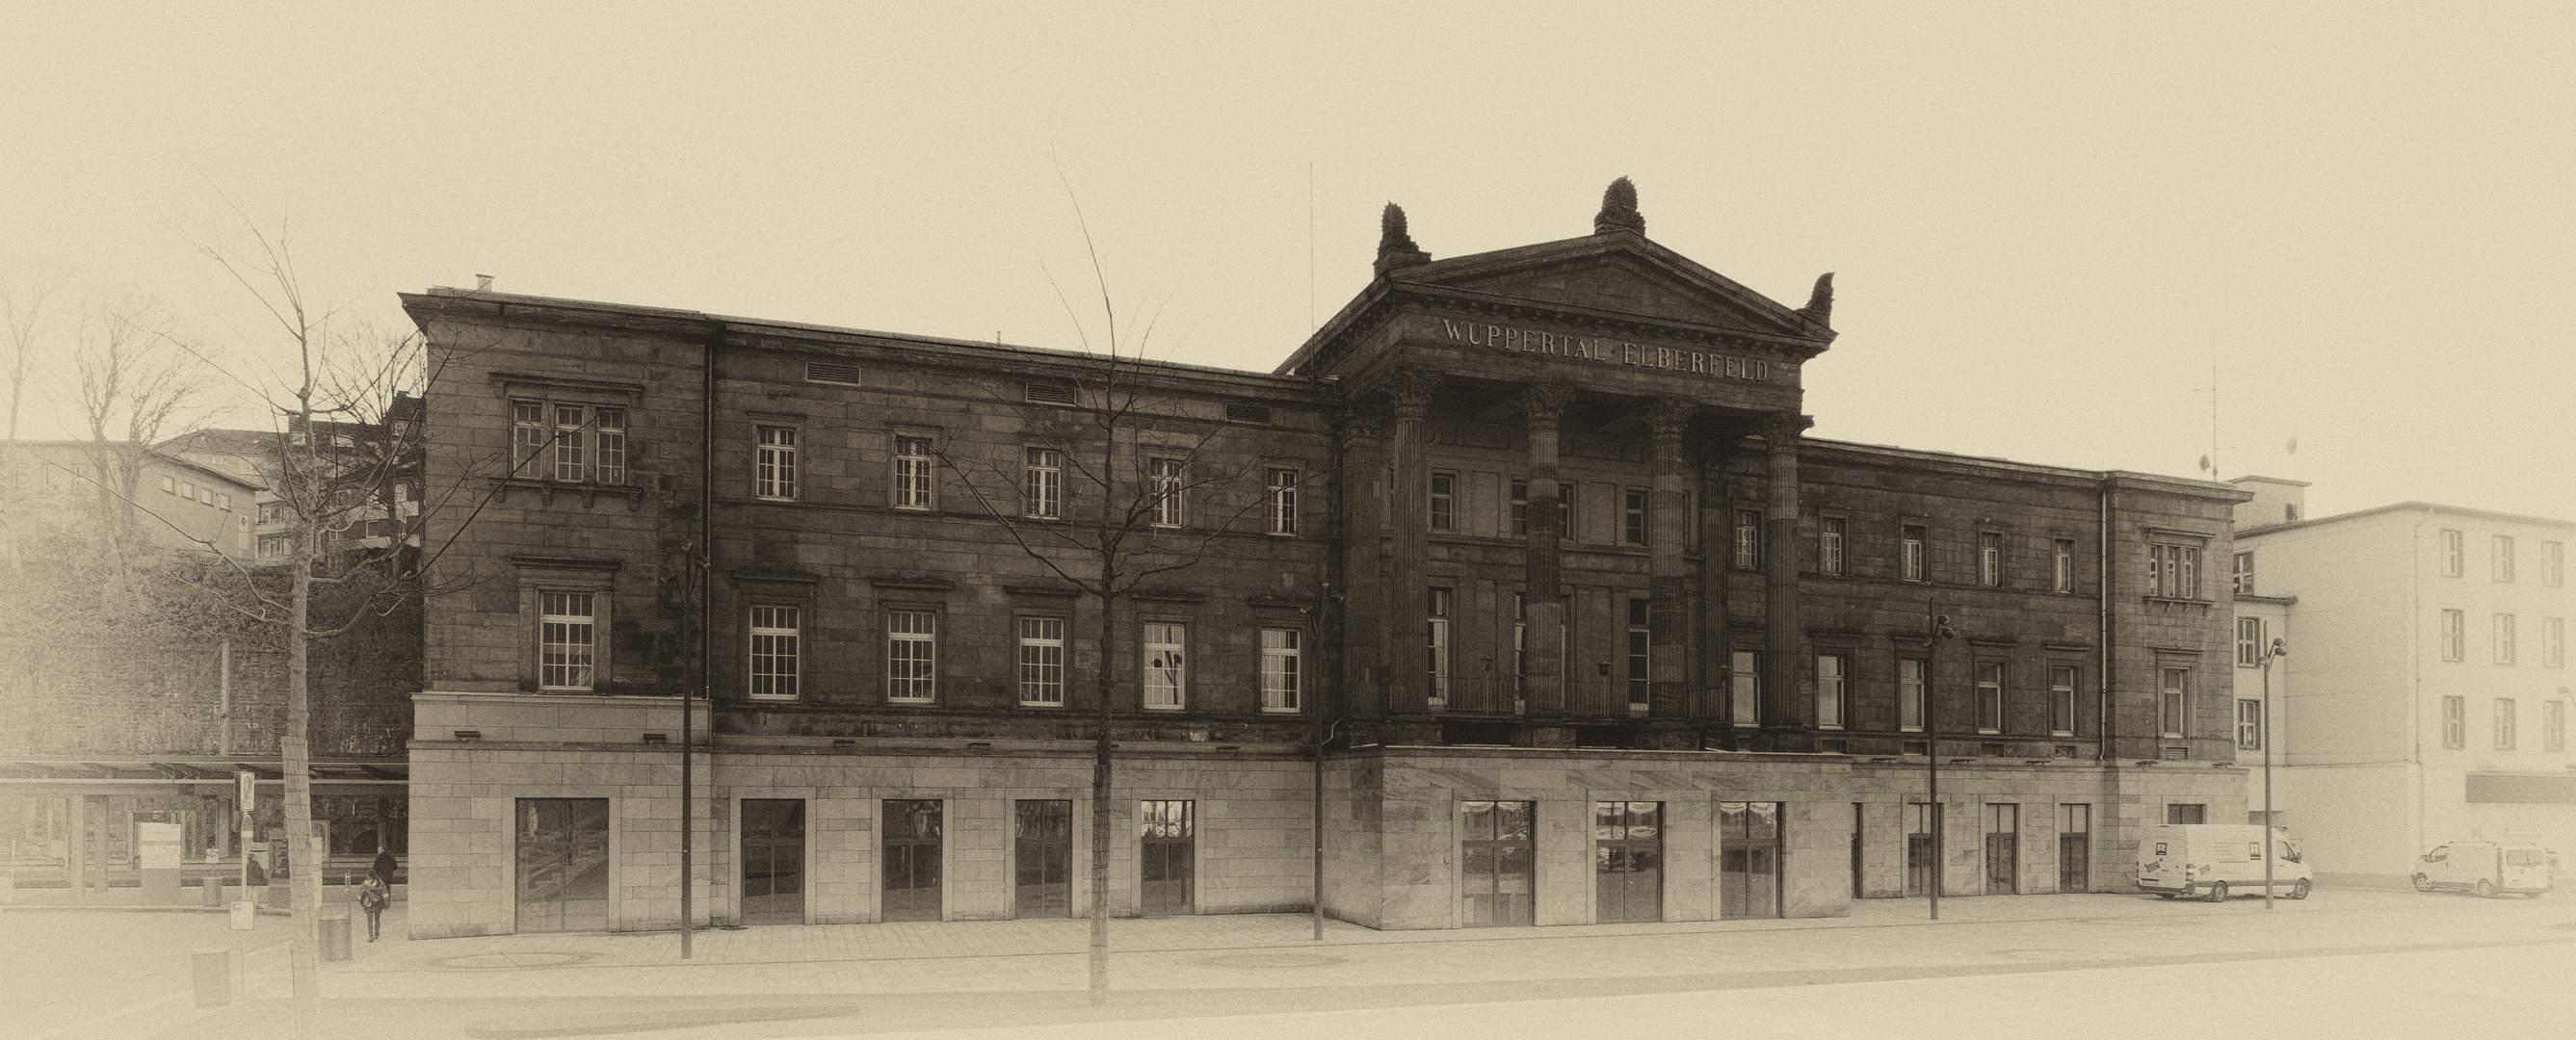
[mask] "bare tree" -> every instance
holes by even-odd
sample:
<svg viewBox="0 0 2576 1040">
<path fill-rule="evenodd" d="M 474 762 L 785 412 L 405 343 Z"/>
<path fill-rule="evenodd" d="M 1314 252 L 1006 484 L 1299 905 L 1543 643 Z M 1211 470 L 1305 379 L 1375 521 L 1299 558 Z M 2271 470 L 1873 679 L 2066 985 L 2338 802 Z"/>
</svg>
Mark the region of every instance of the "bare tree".
<svg viewBox="0 0 2576 1040">
<path fill-rule="evenodd" d="M 1119 616 L 1135 594 L 1206 560 L 1216 541 L 1265 504 L 1267 487 L 1244 488 L 1262 477 L 1258 463 L 1226 459 L 1213 450 L 1230 429 L 1225 419 L 1187 415 L 1191 402 L 1164 394 L 1141 347 L 1152 339 L 1150 320 L 1130 350 L 1086 224 L 1083 228 L 1106 332 L 1106 349 L 1073 366 L 1074 374 L 1052 384 L 1055 400 L 1031 406 L 1017 383 L 984 388 L 992 402 L 1019 415 L 1027 458 L 938 453 L 938 462 L 959 477 L 978 506 L 1020 550 L 1095 604 L 1092 637 L 1099 654 L 1092 682 L 1096 711 L 1091 813 L 1089 996 L 1095 1006 L 1106 1001 L 1114 730 L 1121 671 Z M 1159 670 L 1177 675 L 1183 666 L 1176 650 L 1143 668 L 1146 686 L 1156 685 Z M 1065 302 L 1087 349 L 1093 344 L 1080 316 Z"/>
<path fill-rule="evenodd" d="M 5 438 L 12 443 L 19 439 L 25 386 L 33 377 L 44 310 L 52 291 L 50 284 L 36 281 L 22 290 L 14 288 L 0 294 L 0 324 L 5 324 L 8 337 L 5 355 L 0 355 L 0 378 L 7 379 L 9 413 Z"/>
<path fill-rule="evenodd" d="M 191 427 L 204 415 L 199 406 L 203 369 L 192 351 L 177 339 L 170 316 L 158 302 L 140 296 L 94 301 L 83 316 L 75 362 L 78 383 L 77 400 L 94 481 L 90 489 L 96 506 L 100 550 L 122 580 L 111 595 L 130 595 L 139 524 L 148 522 L 135 504 L 144 470 L 154 445 Z"/>
</svg>

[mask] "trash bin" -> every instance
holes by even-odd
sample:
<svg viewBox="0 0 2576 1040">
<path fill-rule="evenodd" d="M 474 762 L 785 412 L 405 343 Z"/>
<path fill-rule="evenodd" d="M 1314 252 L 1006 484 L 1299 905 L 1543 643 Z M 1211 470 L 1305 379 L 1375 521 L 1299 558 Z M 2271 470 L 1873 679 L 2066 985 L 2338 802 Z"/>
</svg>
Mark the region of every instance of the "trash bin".
<svg viewBox="0 0 2576 1040">
<path fill-rule="evenodd" d="M 320 917 L 322 960 L 328 962 L 352 960 L 351 945 L 351 918 L 348 912 L 344 909 L 334 913 L 326 913 Z"/>
<path fill-rule="evenodd" d="M 197 950 L 192 954 L 195 1007 L 213 1007 L 226 1006 L 231 1003 L 231 954 L 228 949 Z"/>
<path fill-rule="evenodd" d="M 203 877 L 201 887 L 201 902 L 203 906 L 220 908 L 226 905 L 224 890 L 227 879 L 220 875 Z"/>
</svg>

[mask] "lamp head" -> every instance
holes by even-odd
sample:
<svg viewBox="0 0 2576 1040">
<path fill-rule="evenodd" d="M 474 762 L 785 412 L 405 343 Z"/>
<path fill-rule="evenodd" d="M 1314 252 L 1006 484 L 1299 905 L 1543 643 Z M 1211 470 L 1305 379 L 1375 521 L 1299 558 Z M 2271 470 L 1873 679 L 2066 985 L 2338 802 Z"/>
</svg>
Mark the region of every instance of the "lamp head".
<svg viewBox="0 0 2576 1040">
<path fill-rule="evenodd" d="M 2269 655 L 2273 657 L 2286 657 L 2287 653 L 2285 640 L 2277 637 L 2271 641 Z"/>
</svg>

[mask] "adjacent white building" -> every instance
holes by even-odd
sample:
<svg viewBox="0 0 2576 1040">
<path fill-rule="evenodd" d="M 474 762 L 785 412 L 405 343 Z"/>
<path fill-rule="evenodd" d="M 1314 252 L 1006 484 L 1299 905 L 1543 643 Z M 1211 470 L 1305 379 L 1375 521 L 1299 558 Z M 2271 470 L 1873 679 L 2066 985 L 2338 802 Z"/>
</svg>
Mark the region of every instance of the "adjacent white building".
<svg viewBox="0 0 2576 1040">
<path fill-rule="evenodd" d="M 2421 851 L 2444 842 L 2472 838 L 2537 841 L 2562 852 L 2576 852 L 2576 759 L 2568 745 L 2570 690 L 2565 628 L 2576 607 L 2566 584 L 2566 544 L 2576 540 L 2576 523 L 2410 501 L 2316 520 L 2303 518 L 2302 482 L 2248 476 L 2232 482 L 2256 496 L 2238 507 L 2234 552 L 2239 638 L 2240 763 L 2259 764 L 2262 740 L 2272 739 L 2274 806 L 2263 805 L 2261 769 L 2249 770 L 2250 808 L 2299 833 L 2321 883 L 2404 885 Z M 2282 637 L 2291 652 L 2271 665 L 2270 718 L 2260 708 L 2259 646 Z"/>
</svg>

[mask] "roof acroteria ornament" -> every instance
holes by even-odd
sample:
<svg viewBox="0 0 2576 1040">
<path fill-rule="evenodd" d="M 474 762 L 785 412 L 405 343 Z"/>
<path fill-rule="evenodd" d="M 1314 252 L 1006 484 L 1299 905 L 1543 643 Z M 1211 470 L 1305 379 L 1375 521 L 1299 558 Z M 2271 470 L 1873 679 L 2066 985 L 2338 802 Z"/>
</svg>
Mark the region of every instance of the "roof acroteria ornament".
<svg viewBox="0 0 2576 1040">
<path fill-rule="evenodd" d="M 1419 249 L 1409 235 L 1407 217 L 1400 206 L 1390 201 L 1386 204 L 1381 217 L 1381 239 L 1374 268 L 1380 275 L 1393 268 L 1425 263 L 1430 260 L 1430 254 Z"/>
<path fill-rule="evenodd" d="M 1818 278 L 1813 289 L 1810 301 L 1799 311 L 1819 323 L 1829 327 L 1833 302 L 1833 272 L 1826 272 Z"/>
<path fill-rule="evenodd" d="M 1594 219 L 1595 234 L 1604 234 L 1621 231 L 1645 232 L 1645 222 L 1638 208 L 1636 190 L 1629 178 L 1622 176 L 1612 182 L 1605 191 L 1601 210 Z"/>
</svg>

